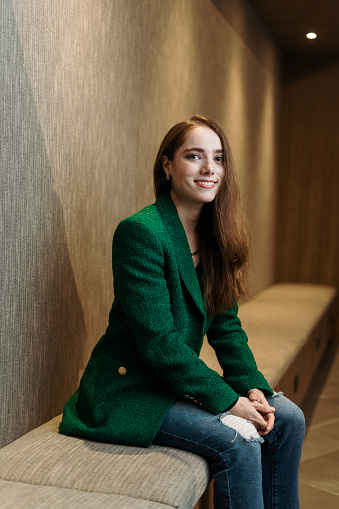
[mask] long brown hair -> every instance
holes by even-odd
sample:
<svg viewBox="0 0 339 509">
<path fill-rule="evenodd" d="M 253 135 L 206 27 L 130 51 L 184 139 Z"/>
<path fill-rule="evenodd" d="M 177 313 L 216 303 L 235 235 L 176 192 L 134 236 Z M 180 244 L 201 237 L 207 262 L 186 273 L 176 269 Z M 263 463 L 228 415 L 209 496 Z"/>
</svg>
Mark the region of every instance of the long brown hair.
<svg viewBox="0 0 339 509">
<path fill-rule="evenodd" d="M 169 130 L 161 144 L 154 164 L 154 191 L 157 199 L 163 192 L 170 192 L 172 182 L 166 178 L 162 163 L 162 159 L 164 155 L 172 161 L 177 149 L 183 144 L 188 131 L 200 125 L 209 127 L 217 134 L 221 142 L 224 154 L 224 161 L 225 175 L 219 191 L 213 202 L 204 204 L 198 226 L 198 238 L 204 276 L 204 298 L 207 311 L 209 316 L 222 313 L 236 304 L 239 299 L 247 295 L 246 287 L 248 270 L 249 246 L 247 225 L 243 214 L 238 179 L 228 141 L 222 129 L 211 118 L 195 115 L 189 119 L 178 123 Z"/>
</svg>

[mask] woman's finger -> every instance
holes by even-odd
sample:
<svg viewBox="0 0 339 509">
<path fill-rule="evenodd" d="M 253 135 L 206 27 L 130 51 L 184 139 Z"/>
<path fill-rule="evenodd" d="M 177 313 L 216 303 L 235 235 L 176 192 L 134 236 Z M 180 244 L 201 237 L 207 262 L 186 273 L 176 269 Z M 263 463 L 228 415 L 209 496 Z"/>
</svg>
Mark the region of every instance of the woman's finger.
<svg viewBox="0 0 339 509">
<path fill-rule="evenodd" d="M 263 393 L 263 392 L 258 389 L 251 389 L 249 392 L 248 397 L 250 401 L 256 401 L 267 406 L 267 408 L 270 408 L 270 411 L 275 411 L 275 408 L 270 406 L 266 398 Z"/>
<path fill-rule="evenodd" d="M 264 418 L 265 418 L 266 422 L 266 428 L 267 429 L 258 431 L 259 435 L 264 436 L 268 434 L 272 430 L 274 426 L 275 418 L 274 413 L 268 413 L 270 414 L 266 414 Z"/>
<path fill-rule="evenodd" d="M 260 412 L 264 414 L 268 414 L 274 412 L 275 409 L 269 405 L 267 404 L 260 403 L 257 401 L 251 401 L 252 406 L 259 412 Z"/>
</svg>

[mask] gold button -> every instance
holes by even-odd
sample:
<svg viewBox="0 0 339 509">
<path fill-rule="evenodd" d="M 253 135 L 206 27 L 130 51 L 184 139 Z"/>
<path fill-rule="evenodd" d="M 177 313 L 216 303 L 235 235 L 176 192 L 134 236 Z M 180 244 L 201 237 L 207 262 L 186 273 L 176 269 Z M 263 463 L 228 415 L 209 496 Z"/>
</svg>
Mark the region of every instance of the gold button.
<svg viewBox="0 0 339 509">
<path fill-rule="evenodd" d="M 121 375 L 125 375 L 127 374 L 127 370 L 126 367 L 122 366 L 120 368 L 119 366 L 118 373 Z"/>
</svg>

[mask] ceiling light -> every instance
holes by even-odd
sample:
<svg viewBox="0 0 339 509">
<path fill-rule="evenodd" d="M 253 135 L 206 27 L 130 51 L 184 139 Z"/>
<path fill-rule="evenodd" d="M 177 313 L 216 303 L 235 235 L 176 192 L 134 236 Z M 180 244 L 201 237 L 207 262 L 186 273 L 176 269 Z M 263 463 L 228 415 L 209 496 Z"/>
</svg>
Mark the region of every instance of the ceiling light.
<svg viewBox="0 0 339 509">
<path fill-rule="evenodd" d="M 309 39 L 313 39 L 317 38 L 317 34 L 313 32 L 310 32 L 306 34 L 306 37 Z"/>
</svg>

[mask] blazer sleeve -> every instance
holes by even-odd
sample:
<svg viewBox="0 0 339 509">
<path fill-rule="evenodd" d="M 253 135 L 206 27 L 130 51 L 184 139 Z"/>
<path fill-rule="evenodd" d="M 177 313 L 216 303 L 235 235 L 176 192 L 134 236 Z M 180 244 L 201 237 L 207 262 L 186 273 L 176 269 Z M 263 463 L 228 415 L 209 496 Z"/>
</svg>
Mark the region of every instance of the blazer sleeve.
<svg viewBox="0 0 339 509">
<path fill-rule="evenodd" d="M 208 341 L 215 350 L 219 363 L 222 367 L 225 382 L 235 390 L 240 395 L 245 395 L 247 391 L 253 388 L 257 388 L 262 390 L 268 394 L 273 394 L 273 391 L 264 377 L 258 369 L 251 350 L 248 345 L 248 339 L 246 334 L 242 328 L 240 320 L 238 316 L 238 307 L 236 304 L 232 309 L 228 310 L 225 314 L 215 317 L 207 333 Z"/>
<path fill-rule="evenodd" d="M 213 370 L 209 368 L 185 342 L 182 331 L 176 330 L 171 309 L 171 301 L 165 274 L 165 257 L 160 235 L 153 226 L 136 222 L 131 217 L 120 223 L 115 233 L 113 241 L 113 267 L 115 296 L 121 303 L 128 322 L 132 330 L 141 356 L 146 364 L 165 379 L 171 386 L 176 396 L 190 395 L 212 413 L 217 414 L 229 407 L 237 400 L 238 394 Z"/>
</svg>

